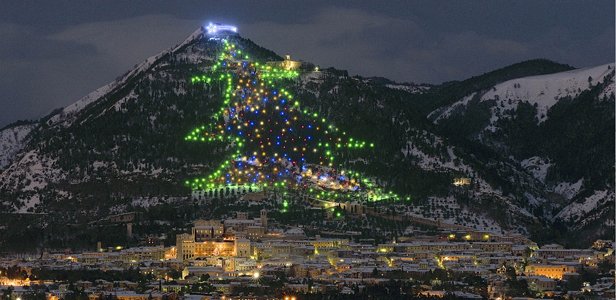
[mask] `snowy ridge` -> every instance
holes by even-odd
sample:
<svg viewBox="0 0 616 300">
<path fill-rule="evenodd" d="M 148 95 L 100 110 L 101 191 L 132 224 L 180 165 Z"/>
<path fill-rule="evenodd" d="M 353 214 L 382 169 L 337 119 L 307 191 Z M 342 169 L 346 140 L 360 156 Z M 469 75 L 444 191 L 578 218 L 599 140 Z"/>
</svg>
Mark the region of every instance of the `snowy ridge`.
<svg viewBox="0 0 616 300">
<path fill-rule="evenodd" d="M 193 41 L 202 38 L 205 32 L 202 26 L 201 26 L 184 40 L 184 41 L 170 51 L 173 53 L 177 51 L 186 45 L 190 44 Z"/>
<path fill-rule="evenodd" d="M 433 120 L 434 123 L 438 123 L 441 119 L 445 119 L 452 115 L 456 111 L 465 108 L 472 99 L 474 99 L 477 93 L 474 92 L 469 95 L 465 97 L 461 100 L 449 106 L 439 108 L 429 114 L 428 114 L 427 118 Z"/>
<path fill-rule="evenodd" d="M 423 93 L 430 89 L 430 86 L 424 85 L 420 85 L 400 84 L 386 84 L 385 86 L 391 89 L 393 89 L 405 91 L 411 93 Z"/>
<path fill-rule="evenodd" d="M 13 209 L 18 212 L 30 212 L 36 209 L 40 201 L 40 193 L 48 188 L 53 184 L 68 178 L 68 174 L 56 164 L 57 159 L 41 153 L 36 147 L 25 147 L 28 133 L 38 125 L 25 125 L 10 128 L 0 131 L 0 167 L 6 167 L 0 173 L 0 188 L 10 191 L 19 191 L 22 195 L 17 199 L 12 199 Z M 128 81 L 142 75 L 150 70 L 166 55 L 182 48 L 186 45 L 202 37 L 203 29 L 199 28 L 182 43 L 172 49 L 164 51 L 147 59 L 132 70 L 124 75 L 119 79 L 99 88 L 76 102 L 66 107 L 59 113 L 51 117 L 47 124 L 63 127 L 71 126 L 79 114 L 86 112 L 85 108 L 102 99 L 114 91 L 126 85 Z M 107 110 L 121 110 L 123 103 L 136 99 L 137 95 L 133 91 L 103 111 L 103 115 Z M 91 166 L 94 172 L 101 168 L 117 168 L 114 163 L 99 162 Z M 148 170 L 148 175 L 157 176 L 163 171 L 158 169 L 156 170 Z M 133 172 L 137 174 L 145 172 L 145 165 Z M 90 179 L 91 174 L 87 174 L 80 180 L 85 181 Z M 84 122 L 93 117 L 98 117 L 91 115 Z M 20 159 L 15 159 L 17 154 Z"/>
<path fill-rule="evenodd" d="M 509 110 L 515 111 L 520 103 L 524 102 L 536 106 L 537 112 L 536 116 L 539 123 L 546 121 L 548 110 L 564 97 L 574 97 L 603 81 L 614 71 L 614 63 L 588 68 L 580 69 L 552 74 L 526 77 L 511 80 L 498 84 L 491 89 L 481 94 L 479 101 L 495 100 L 497 104 L 492 107 L 492 115 L 488 129 L 494 131 L 494 125 L 500 117 L 505 116 Z M 448 117 L 459 108 L 464 108 L 475 95 L 472 94 L 449 106 L 434 111 L 429 115 L 436 124 L 440 120 Z M 613 92 L 613 84 L 602 93 L 607 94 Z"/>
<path fill-rule="evenodd" d="M 584 180 L 582 179 L 581 179 L 574 183 L 562 182 L 555 186 L 554 188 L 554 192 L 559 194 L 566 198 L 568 200 L 570 200 L 574 198 L 580 191 L 583 185 Z"/>
<path fill-rule="evenodd" d="M 551 165 L 549 159 L 545 159 L 537 156 L 534 156 L 523 160 L 520 162 L 521 166 L 534 177 L 540 181 L 544 183 L 547 175 L 548 170 Z"/>
<path fill-rule="evenodd" d="M 89 105 L 95 102 L 115 89 L 125 84 L 129 79 L 150 69 L 160 58 L 169 53 L 173 53 L 195 40 L 200 39 L 203 35 L 203 29 L 201 26 L 180 44 L 172 49 L 166 50 L 156 55 L 151 56 L 141 63 L 135 68 L 124 75 L 119 79 L 99 88 L 72 104 L 64 108 L 62 112 L 52 117 L 50 120 L 53 124 L 63 121 L 65 126 L 69 126 L 72 122 L 70 117 L 75 115 Z"/>
<path fill-rule="evenodd" d="M 595 191 L 592 195 L 585 198 L 580 202 L 576 201 L 570 204 L 563 209 L 556 215 L 555 219 L 560 219 L 565 221 L 586 223 L 591 220 L 583 220 L 583 217 L 590 213 L 594 211 L 600 206 L 608 202 L 615 202 L 615 196 L 614 191 L 604 190 L 602 191 Z M 581 227 L 585 224 L 576 224 Z"/>
<path fill-rule="evenodd" d="M 37 125 L 35 124 L 25 124 L 6 128 L 0 132 L 0 169 L 1 169 L 9 165 L 13 160 L 19 151 L 25 146 L 25 142 L 28 135 Z"/>
</svg>

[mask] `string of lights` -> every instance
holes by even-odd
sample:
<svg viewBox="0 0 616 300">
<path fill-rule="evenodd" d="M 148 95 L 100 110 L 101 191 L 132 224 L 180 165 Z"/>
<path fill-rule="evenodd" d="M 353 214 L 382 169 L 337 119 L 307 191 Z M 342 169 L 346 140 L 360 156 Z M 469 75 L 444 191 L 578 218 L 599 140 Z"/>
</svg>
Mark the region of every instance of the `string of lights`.
<svg viewBox="0 0 616 300">
<path fill-rule="evenodd" d="M 277 83 L 294 80 L 300 75 L 298 71 L 284 69 L 253 61 L 234 44 L 222 38 L 222 50 L 209 74 L 191 77 L 192 84 L 213 85 L 217 82 L 222 88 L 223 101 L 220 108 L 212 117 L 212 123 L 194 128 L 184 139 L 188 142 L 226 142 L 234 149 L 223 163 L 207 176 L 186 181 L 191 188 L 202 190 L 222 188 L 229 186 L 243 186 L 253 190 L 261 190 L 267 188 L 295 188 L 319 198 L 363 198 L 369 201 L 388 199 L 399 200 L 398 196 L 391 192 L 387 193 L 357 172 L 338 169 L 335 152 L 350 149 L 374 148 L 374 144 L 351 137 L 315 112 L 303 108 L 288 90 L 278 87 Z"/>
</svg>

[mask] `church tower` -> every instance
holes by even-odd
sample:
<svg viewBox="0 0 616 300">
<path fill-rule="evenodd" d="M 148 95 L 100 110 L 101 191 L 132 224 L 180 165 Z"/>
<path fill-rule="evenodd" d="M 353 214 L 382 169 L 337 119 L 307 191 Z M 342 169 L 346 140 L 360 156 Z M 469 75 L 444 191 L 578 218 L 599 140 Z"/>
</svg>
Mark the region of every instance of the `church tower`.
<svg viewBox="0 0 616 300">
<path fill-rule="evenodd" d="M 260 217 L 261 225 L 265 230 L 265 232 L 267 232 L 268 220 L 267 215 L 267 211 L 266 209 L 262 209 L 260 212 Z"/>
</svg>

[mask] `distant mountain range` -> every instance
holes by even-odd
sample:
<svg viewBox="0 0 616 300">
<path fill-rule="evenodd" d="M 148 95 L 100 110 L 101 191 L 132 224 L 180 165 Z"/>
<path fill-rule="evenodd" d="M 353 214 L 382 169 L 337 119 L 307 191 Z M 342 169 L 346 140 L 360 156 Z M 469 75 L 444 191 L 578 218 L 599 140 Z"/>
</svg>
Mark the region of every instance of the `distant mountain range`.
<svg viewBox="0 0 616 300">
<path fill-rule="evenodd" d="M 461 81 L 449 82 L 438 85 L 398 83 L 382 78 L 365 78 L 332 68 L 315 71 L 305 69 L 297 81 L 288 87 L 302 103 L 355 136 L 375 142 L 381 155 L 342 155 L 341 163 L 376 178 L 380 184 L 419 203 L 436 199 L 453 199 L 462 207 L 494 222 L 504 229 L 525 233 L 540 241 L 556 241 L 568 244 L 585 244 L 597 238 L 614 238 L 614 63 L 579 70 L 547 60 L 530 60 Z M 100 88 L 73 104 L 34 122 L 21 122 L 4 127 L 0 132 L 0 210 L 7 213 L 43 213 L 54 217 L 17 228 L 10 223 L 0 224 L 0 239 L 9 240 L 27 231 L 43 231 L 61 223 L 86 223 L 111 213 L 125 211 L 133 198 L 189 196 L 190 192 L 182 183 L 187 178 L 206 173 L 223 158 L 224 145 L 198 146 L 184 142 L 184 135 L 196 124 L 206 122 L 218 105 L 217 93 L 189 83 L 191 76 L 207 72 L 215 60 L 220 41 L 208 39 L 200 28 L 180 44 L 148 59 L 110 84 Z M 277 54 L 239 36 L 228 37 L 257 61 L 282 60 Z M 468 187 L 457 187 L 451 184 L 456 177 L 468 177 L 473 182 Z M 35 238 L 40 247 L 45 239 Z"/>
</svg>

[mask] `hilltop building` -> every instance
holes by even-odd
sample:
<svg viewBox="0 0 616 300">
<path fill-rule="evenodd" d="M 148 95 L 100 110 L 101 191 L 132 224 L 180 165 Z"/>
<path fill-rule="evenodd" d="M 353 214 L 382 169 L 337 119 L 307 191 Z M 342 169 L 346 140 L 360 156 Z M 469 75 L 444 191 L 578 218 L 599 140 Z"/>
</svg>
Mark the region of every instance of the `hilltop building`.
<svg viewBox="0 0 616 300">
<path fill-rule="evenodd" d="M 288 55 L 285 55 L 285 59 L 282 61 L 275 61 L 267 62 L 266 64 L 273 67 L 281 68 L 287 70 L 297 70 L 302 66 L 302 62 L 298 61 L 292 60 L 290 55 L 286 54 Z"/>
</svg>

